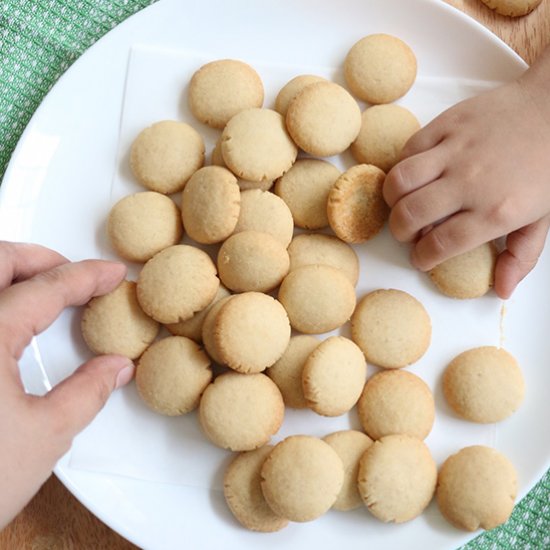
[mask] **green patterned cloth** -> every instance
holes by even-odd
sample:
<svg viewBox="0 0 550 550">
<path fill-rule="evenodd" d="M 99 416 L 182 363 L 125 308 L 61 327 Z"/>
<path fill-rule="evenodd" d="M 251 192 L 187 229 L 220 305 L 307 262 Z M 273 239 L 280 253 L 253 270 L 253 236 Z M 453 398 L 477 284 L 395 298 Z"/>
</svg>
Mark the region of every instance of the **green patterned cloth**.
<svg viewBox="0 0 550 550">
<path fill-rule="evenodd" d="M 18 139 L 43 98 L 61 75 L 90 45 L 129 16 L 154 2 L 154 0 L 0 0 L 0 178 L 2 177 Z M 544 477 L 517 506 L 511 518 L 505 525 L 479 536 L 463 548 L 469 550 L 495 550 L 506 549 L 537 550 L 550 549 L 550 471 Z"/>
</svg>

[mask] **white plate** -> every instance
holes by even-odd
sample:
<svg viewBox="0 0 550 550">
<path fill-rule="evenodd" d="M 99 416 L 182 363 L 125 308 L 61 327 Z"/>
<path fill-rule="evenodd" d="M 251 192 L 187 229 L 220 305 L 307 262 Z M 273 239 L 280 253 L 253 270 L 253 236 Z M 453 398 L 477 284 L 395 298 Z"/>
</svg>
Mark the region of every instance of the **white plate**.
<svg viewBox="0 0 550 550">
<path fill-rule="evenodd" d="M 345 0 L 338 2 L 306 0 L 253 2 L 249 0 L 188 2 L 164 0 L 143 11 L 116 28 L 81 57 L 47 96 L 26 130 L 16 150 L 0 191 L 0 237 L 38 242 L 56 249 L 73 259 L 102 256 L 106 250 L 102 222 L 111 203 L 113 174 L 120 170 L 118 152 L 129 49 L 137 43 L 175 50 L 193 50 L 208 58 L 230 57 L 260 60 L 264 66 L 338 67 L 350 44 L 372 32 L 387 32 L 405 39 L 418 55 L 420 80 L 438 77 L 464 81 L 506 81 L 518 75 L 526 65 L 506 46 L 477 23 L 441 2 L 425 0 Z M 379 524 L 363 510 L 347 514 L 330 513 L 309 525 L 294 524 L 276 535 L 252 534 L 237 526 L 228 513 L 219 492 L 180 484 L 139 481 L 122 475 L 92 473 L 69 467 L 69 454 L 57 465 L 56 474 L 89 509 L 122 535 L 144 548 L 211 548 L 300 547 L 333 548 L 336 543 L 361 549 L 366 543 L 372 548 L 455 548 L 473 536 L 455 530 L 442 521 L 433 504 L 421 518 L 401 526 Z M 550 370 L 545 368 L 550 342 L 545 335 L 550 324 L 549 289 L 550 261 L 546 252 L 537 268 L 507 304 L 504 345 L 521 360 L 529 392 L 521 411 L 498 426 L 478 431 L 471 426 L 472 442 L 487 440 L 510 457 L 518 469 L 521 496 L 542 476 L 549 464 L 550 402 L 544 394 L 550 383 Z M 87 356 L 78 334 L 77 316 L 69 311 L 27 351 L 21 365 L 26 387 L 41 394 Z M 464 305 L 464 335 L 456 335 L 457 319 L 446 318 L 442 308 L 434 305 L 434 339 L 445 340 L 469 334 L 498 344 L 499 330 L 484 334 L 486 327 L 494 325 L 495 297 L 490 297 L 476 305 Z M 443 419 L 427 441 L 439 461 L 462 444 L 463 425 L 443 409 L 436 365 L 424 364 L 416 372 L 431 381 Z M 107 408 L 94 427 L 108 430 L 104 439 L 116 439 L 120 428 L 116 417 L 105 420 L 105 414 L 117 409 Z M 412 284 L 431 306 L 440 299 L 419 279 Z M 149 464 L 155 464 L 162 449 L 149 446 Z M 383 240 L 373 247 L 384 258 Z M 492 315 L 488 325 L 476 313 Z M 456 303 L 448 307 L 462 313 Z M 406 266 L 397 266 L 404 275 Z"/>
</svg>

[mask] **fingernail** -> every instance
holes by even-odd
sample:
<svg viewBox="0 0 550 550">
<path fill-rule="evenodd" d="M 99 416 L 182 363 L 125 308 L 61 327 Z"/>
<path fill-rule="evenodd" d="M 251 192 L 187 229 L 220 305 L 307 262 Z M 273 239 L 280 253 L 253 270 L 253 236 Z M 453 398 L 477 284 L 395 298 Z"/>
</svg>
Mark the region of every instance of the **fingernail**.
<svg viewBox="0 0 550 550">
<path fill-rule="evenodd" d="M 115 383 L 115 389 L 119 388 L 126 385 L 130 382 L 134 375 L 135 368 L 132 362 L 129 365 L 123 368 L 118 372 Z"/>
</svg>

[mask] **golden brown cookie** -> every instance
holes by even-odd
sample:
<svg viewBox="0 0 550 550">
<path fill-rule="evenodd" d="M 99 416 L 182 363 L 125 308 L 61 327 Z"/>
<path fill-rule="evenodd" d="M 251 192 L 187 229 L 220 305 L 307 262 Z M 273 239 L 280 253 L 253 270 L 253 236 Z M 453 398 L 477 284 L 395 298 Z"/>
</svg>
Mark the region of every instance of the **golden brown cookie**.
<svg viewBox="0 0 550 550">
<path fill-rule="evenodd" d="M 482 0 L 487 6 L 497 12 L 498 14 L 506 16 L 515 17 L 526 15 L 538 7 L 542 0 Z"/>
<path fill-rule="evenodd" d="M 207 354 L 211 357 L 213 361 L 219 365 L 223 364 L 223 361 L 217 348 L 214 331 L 218 314 L 225 303 L 234 297 L 230 295 L 220 299 L 209 308 L 209 310 L 204 319 L 202 327 L 202 341 Z"/>
<path fill-rule="evenodd" d="M 302 89 L 311 84 L 327 80 L 318 76 L 305 74 L 307 75 L 300 75 L 293 78 L 283 86 L 276 97 L 275 104 L 275 110 L 285 117 L 290 103 Z"/>
</svg>

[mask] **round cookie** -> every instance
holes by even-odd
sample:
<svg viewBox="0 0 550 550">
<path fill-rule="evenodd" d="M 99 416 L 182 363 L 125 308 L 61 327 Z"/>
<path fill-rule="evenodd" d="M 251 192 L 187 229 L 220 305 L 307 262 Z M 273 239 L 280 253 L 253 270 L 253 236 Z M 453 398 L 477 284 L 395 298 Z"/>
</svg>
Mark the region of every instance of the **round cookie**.
<svg viewBox="0 0 550 550">
<path fill-rule="evenodd" d="M 436 286 L 442 293 L 453 298 L 466 299 L 480 297 L 487 293 L 494 284 L 494 276 L 497 254 L 497 250 L 494 242 L 488 242 L 472 250 L 449 259 L 430 270 L 429 275 Z"/>
<path fill-rule="evenodd" d="M 389 216 L 389 209 L 382 195 L 382 190 L 385 177 L 384 172 L 374 165 L 359 164 L 349 169 L 338 178 L 329 193 L 327 204 L 327 214 L 330 226 L 337 236 L 346 243 L 361 243 L 372 238 L 380 232 Z"/>
<path fill-rule="evenodd" d="M 405 95 L 415 81 L 417 69 L 416 57 L 410 47 L 398 38 L 387 34 L 373 34 L 365 37 L 356 42 L 347 54 L 344 64 L 344 75 L 348 86 L 355 96 L 372 104 L 390 103 Z"/>
<path fill-rule="evenodd" d="M 420 124 L 417 119 L 407 108 L 394 104 L 384 104 L 382 105 L 375 105 L 365 110 L 362 114 L 362 122 L 360 131 L 356 139 L 351 146 L 351 151 L 357 163 L 371 164 L 377 166 L 386 173 L 398 162 L 402 148 L 411 136 L 420 129 Z"/>
<path fill-rule="evenodd" d="M 150 191 L 137 193 L 124 197 L 113 206 L 109 214 L 107 225 L 107 232 L 111 243 L 117 254 L 128 261 L 144 262 L 163 249 L 176 244 L 180 241 L 183 231 L 179 209 L 171 198 L 159 193 Z"/>
<path fill-rule="evenodd" d="M 238 222 L 233 233 L 250 230 L 268 233 L 275 237 L 286 247 L 287 247 L 292 239 L 294 227 L 292 215 L 286 203 L 279 197 L 271 192 L 263 191 L 259 189 L 254 189 L 241 192 L 241 208 Z"/>
<path fill-rule="evenodd" d="M 146 313 L 161 323 L 174 323 L 190 319 L 197 312 L 208 306 L 213 300 L 219 286 L 219 280 L 216 275 L 216 269 L 210 257 L 200 249 L 187 245 L 175 245 L 158 253 L 144 265 L 139 275 L 137 285 L 137 295 L 139 303 Z"/>
<path fill-rule="evenodd" d="M 288 253 L 284 245 L 270 234 L 256 231 L 244 231 L 235 234 L 228 238 L 222 245 L 218 253 L 217 264 L 220 279 L 228 288 L 236 292 L 254 291 L 261 292 L 268 292 L 279 285 L 288 272 L 290 262 Z"/>
<path fill-rule="evenodd" d="M 342 87 L 335 83 L 327 81 L 321 81 L 316 83 L 308 85 L 299 92 L 290 103 L 286 115 L 286 125 L 293 140 L 304 151 L 312 155 L 324 157 L 336 155 L 345 151 L 356 138 L 359 132 L 361 124 L 361 113 L 358 105 L 354 98 Z"/>
<path fill-rule="evenodd" d="M 297 149 L 287 132 L 283 117 L 274 110 L 256 108 L 242 111 L 233 117 L 224 128 L 221 139 L 221 150 L 224 161 L 229 169 L 237 176 L 252 181 L 274 180 L 286 172 L 293 164 L 297 155 Z"/>
<path fill-rule="evenodd" d="M 424 440 L 432 429 L 435 415 L 435 406 L 432 392 L 423 380 L 417 376 L 409 372 L 401 370 L 388 370 L 377 373 L 367 381 L 357 405 L 359 419 L 364 430 L 372 439 L 379 439 L 384 436 L 394 434 L 407 434 Z"/>
<path fill-rule="evenodd" d="M 209 310 L 204 319 L 202 327 L 202 342 L 207 354 L 211 357 L 213 361 L 219 365 L 224 364 L 217 348 L 214 331 L 217 317 L 221 309 L 229 300 L 233 298 L 233 295 L 229 295 L 219 300 L 209 308 Z"/>
<path fill-rule="evenodd" d="M 296 335 L 291 337 L 287 347 L 281 358 L 274 363 L 270 368 L 266 370 L 266 374 L 275 382 L 282 394 L 285 405 L 292 408 L 302 409 L 308 406 L 303 393 L 302 384 L 302 373 L 304 365 L 308 357 L 319 344 L 319 340 L 312 336 L 308 335 Z"/>
<path fill-rule="evenodd" d="M 275 184 L 274 192 L 285 201 L 291 211 L 295 226 L 307 229 L 320 229 L 329 225 L 326 211 L 329 191 L 341 173 L 335 166 L 328 162 L 317 159 L 299 159 Z"/>
<path fill-rule="evenodd" d="M 344 469 L 342 461 L 332 447 L 320 439 L 303 435 L 289 436 L 276 445 L 267 458 L 261 469 L 261 485 L 264 496 L 269 506 L 276 514 L 296 522 L 306 522 L 316 519 L 329 510 L 336 500 L 342 487 L 344 478 Z"/>
<path fill-rule="evenodd" d="M 350 245 L 331 235 L 319 234 L 300 234 L 293 238 L 288 248 L 290 260 L 290 271 L 294 270 L 305 265 L 310 265 L 317 264 L 328 265 L 341 270 L 349 279 L 351 283 L 355 286 L 357 283 L 359 275 L 359 260 L 355 251 Z"/>
<path fill-rule="evenodd" d="M 204 164 L 205 145 L 202 138 L 196 130 L 186 123 L 168 120 L 158 122 L 140 132 L 131 147 L 130 158 L 130 167 L 138 182 L 150 190 L 165 194 L 170 194 L 181 191 L 192 174 Z"/>
<path fill-rule="evenodd" d="M 540 4 L 542 0 L 482 0 L 483 3 L 501 15 L 512 17 L 517 17 L 526 15 L 535 9 Z"/>
<path fill-rule="evenodd" d="M 210 244 L 222 241 L 231 235 L 237 223 L 240 211 L 240 190 L 235 177 L 228 169 L 217 166 L 208 166 L 200 169 L 191 176 L 182 193 L 181 211 L 183 224 L 187 235 L 199 243 Z"/>
<path fill-rule="evenodd" d="M 203 123 L 215 128 L 223 128 L 231 118 L 239 112 L 248 108 L 261 107 L 264 99 L 264 89 L 261 79 L 256 71 L 249 65 L 239 60 L 223 59 L 207 63 L 194 73 L 189 84 L 188 95 L 188 104 L 191 111 L 196 118 Z"/>
<path fill-rule="evenodd" d="M 234 371 L 219 375 L 204 391 L 199 407 L 199 420 L 204 433 L 217 446 L 235 451 L 248 451 L 260 447 L 269 441 L 272 435 L 278 431 L 282 423 L 284 415 L 284 405 L 282 397 L 276 385 L 265 374 L 241 374 Z"/>
<path fill-rule="evenodd" d="M 214 327 L 214 336 L 215 346 L 223 363 L 236 371 L 244 373 L 257 373 L 274 364 L 283 354 L 289 343 L 291 330 L 287 315 L 282 305 L 271 296 L 257 292 L 247 292 L 233 297 L 222 306 L 217 315 Z"/>
<path fill-rule="evenodd" d="M 271 509 L 266 502 L 261 489 L 261 468 L 266 458 L 273 448 L 270 444 L 257 449 L 240 453 L 235 457 L 226 469 L 223 482 L 224 497 L 229 508 L 241 525 L 253 531 L 264 532 L 273 532 L 281 530 L 289 524 L 288 520 L 277 516 Z"/>
<path fill-rule="evenodd" d="M 349 411 L 355 405 L 361 394 L 365 383 L 367 367 L 363 353 L 354 342 L 342 336 L 332 336 L 322 342 L 308 357 L 303 367 L 302 378 L 303 393 L 309 408 L 322 416 L 339 416 Z"/>
<path fill-rule="evenodd" d="M 290 103 L 305 87 L 311 84 L 322 81 L 326 81 L 326 79 L 318 76 L 306 74 L 307 75 L 300 75 L 293 78 L 283 86 L 276 97 L 275 104 L 275 110 L 285 117 Z"/>
<path fill-rule="evenodd" d="M 525 392 L 525 384 L 522 372 L 515 358 L 504 349 L 491 346 L 485 346 L 468 350 L 455 357 L 447 367 L 443 376 L 443 393 L 451 408 L 461 417 L 474 422 L 483 423 L 492 423 L 500 421 L 508 417 L 518 409 L 523 401 Z"/>
<path fill-rule="evenodd" d="M 351 333 L 353 341 L 362 349 L 367 361 L 384 368 L 399 368 L 407 366 L 417 361 L 426 351 L 431 341 L 431 320 L 423 305 L 415 298 L 404 291 L 393 289 L 381 289 L 369 293 L 360 300 L 351 319 Z"/>
<path fill-rule="evenodd" d="M 471 446 L 462 449 L 447 459 L 440 468 L 436 496 L 439 508 L 443 516 L 455 527 L 469 531 L 475 531 L 480 528 L 489 530 L 506 522 L 512 513 L 517 492 L 517 475 L 514 467 L 506 457 L 494 449 L 483 446 Z"/>
<path fill-rule="evenodd" d="M 341 326 L 349 319 L 355 308 L 356 300 L 354 287 L 344 273 L 338 269 L 324 265 L 306 265 L 290 272 L 284 279 L 280 287 L 278 297 L 287 312 L 291 324 L 294 329 L 307 334 L 318 334 L 333 330 Z"/>
<path fill-rule="evenodd" d="M 437 475 L 437 467 L 428 448 L 421 440 L 405 434 L 397 434 L 383 437 L 368 448 L 360 459 L 358 479 L 358 490 L 369 511 L 378 519 L 384 522 L 402 523 L 413 519 L 422 513 L 431 501 L 436 487 Z"/>
<path fill-rule="evenodd" d="M 142 355 L 137 366 L 135 378 L 138 392 L 143 401 L 154 411 L 163 415 L 174 416 L 180 415 L 190 412 L 198 406 L 201 394 L 211 381 L 212 377 L 209 358 L 197 343 L 185 337 L 177 336 L 171 336 L 153 343 Z"/>
<path fill-rule="evenodd" d="M 92 352 L 98 355 L 109 354 L 121 354 L 133 359 L 138 358 L 155 339 L 159 330 L 158 322 L 148 316 L 139 305 L 136 295 L 136 283 L 124 279 L 116 289 L 105 295 L 93 298 L 87 304 L 84 309 L 81 321 L 81 331 L 85 342 Z"/>
<path fill-rule="evenodd" d="M 341 511 L 348 511 L 362 506 L 363 502 L 358 491 L 357 482 L 359 467 L 359 460 L 367 449 L 372 445 L 373 441 L 364 433 L 354 430 L 343 430 L 326 435 L 323 440 L 333 448 L 343 462 L 345 472 L 343 485 L 337 499 L 333 505 L 333 509 Z"/>
</svg>

